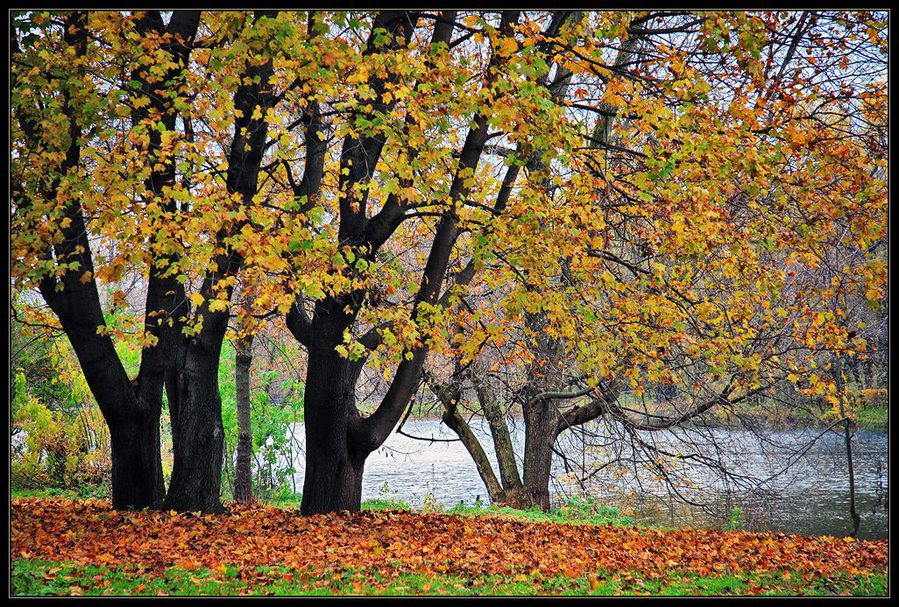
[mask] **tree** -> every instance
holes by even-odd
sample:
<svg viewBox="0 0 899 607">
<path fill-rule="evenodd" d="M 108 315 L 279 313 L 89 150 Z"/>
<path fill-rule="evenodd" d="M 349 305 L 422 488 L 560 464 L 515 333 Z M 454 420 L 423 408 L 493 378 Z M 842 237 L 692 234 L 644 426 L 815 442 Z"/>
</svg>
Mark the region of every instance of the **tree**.
<svg viewBox="0 0 899 607">
<path fill-rule="evenodd" d="M 633 441 L 655 473 L 670 477 L 661 461 L 687 457 L 719 467 L 721 463 L 699 453 L 675 456 L 651 445 L 639 436 L 723 413 L 741 417 L 739 405 L 787 380 L 796 384 L 806 379 L 790 371 L 810 362 L 816 351 L 853 352 L 864 345 L 836 315 L 847 316 L 845 303 L 825 314 L 835 284 L 863 295 L 857 278 L 880 265 L 867 246 L 882 233 L 881 224 L 863 225 L 865 217 L 885 211 L 880 153 L 852 122 L 877 121 L 870 112 L 877 103 L 865 93 L 844 104 L 856 69 L 871 67 L 880 51 L 872 44 L 839 70 L 801 72 L 834 56 L 829 44 L 818 43 L 825 31 L 844 28 L 847 41 L 863 22 L 872 41 L 882 24 L 869 16 L 795 15 L 724 16 L 740 34 L 739 47 L 720 48 L 721 14 L 687 15 L 665 13 L 610 17 L 628 30 L 615 47 L 615 66 L 624 66 L 621 84 L 588 77 L 579 82 L 581 97 L 588 98 L 588 87 L 600 87 L 593 97 L 605 99 L 609 91 L 654 87 L 648 99 L 638 94 L 596 106 L 578 105 L 598 116 L 589 137 L 581 175 L 595 175 L 601 198 L 592 206 L 602 218 L 556 238 L 574 247 L 545 247 L 514 272 L 503 271 L 512 247 L 493 251 L 498 265 L 488 270 L 501 276 L 464 299 L 456 334 L 487 333 L 476 350 L 451 354 L 453 373 L 432 372 L 428 383 L 443 406 L 445 423 L 455 431 L 470 452 L 492 499 L 520 507 L 548 507 L 551 451 L 560 433 L 602 416 L 623 427 L 621 439 Z M 498 478 L 465 413 L 467 391 L 473 392 L 489 427 L 499 469 Z M 747 117 L 731 96 L 711 97 L 713 79 L 733 79 L 735 97 L 754 98 L 753 129 L 739 126 Z M 821 255 L 836 248 L 836 238 L 857 255 L 853 262 L 822 274 Z M 525 438 L 520 475 L 506 420 L 515 410 L 523 416 Z M 708 72 L 704 50 L 711 44 L 721 63 L 736 60 L 735 72 Z M 669 77 L 661 76 L 652 65 L 665 52 L 681 67 Z M 841 195 L 819 177 L 823 165 L 847 180 Z M 715 135 L 722 136 L 714 145 L 729 154 L 724 163 L 704 155 Z M 801 107 L 813 99 L 818 105 L 809 114 L 774 99 L 780 93 Z M 518 285 L 521 307 L 509 307 L 509 286 Z M 793 96 L 800 83 L 815 82 L 802 100 Z M 745 53 L 753 49 L 770 57 L 766 67 Z M 681 74 L 690 74 L 693 91 L 679 90 Z M 625 120 L 611 120 L 636 104 L 644 106 Z M 716 319 L 700 312 L 708 304 L 724 312 Z M 691 133 L 703 133 L 705 144 L 690 145 Z M 501 368 L 515 361 L 531 361 L 510 372 Z M 796 137 L 804 129 L 817 130 L 815 138 Z M 584 259 L 603 262 L 584 273 Z M 875 286 L 866 290 L 871 301 L 881 298 Z M 760 182 L 759 165 L 774 172 Z M 728 312 L 742 317 L 742 327 L 733 325 Z M 678 31 L 677 48 L 664 38 Z M 716 199 L 706 195 L 715 190 L 731 193 Z M 796 218 L 783 232 L 784 216 Z M 795 181 L 796 190 L 774 180 Z M 643 397 L 654 386 L 656 401 Z M 701 127 L 712 111 L 715 122 Z M 797 47 L 808 51 L 795 60 Z"/>
<path fill-rule="evenodd" d="M 175 464 L 164 507 L 182 510 L 219 511 L 222 432 L 217 383 L 218 358 L 228 321 L 228 304 L 242 259 L 229 243 L 248 222 L 246 208 L 255 196 L 267 125 L 263 113 L 277 101 L 271 86 L 272 58 L 253 54 L 270 41 L 271 13 L 209 15 L 204 38 L 195 39 L 201 21 L 199 11 L 175 11 L 166 26 L 158 10 L 127 15 L 112 13 L 25 14 L 13 28 L 15 142 L 13 176 L 14 274 L 23 287 L 37 286 L 73 345 L 92 391 L 110 427 L 113 447 L 113 501 L 115 508 L 160 506 L 164 492 L 159 461 L 159 415 L 164 385 L 171 413 Z M 133 382 L 125 373 L 106 328 L 97 288 L 98 280 L 114 281 L 136 266 L 149 270 L 141 368 Z M 98 237 L 123 244 L 116 256 L 95 265 L 90 239 Z M 220 79 L 211 83 L 198 72 L 194 50 L 202 49 L 205 61 L 217 62 Z M 210 147 L 227 142 L 225 155 L 216 155 Z M 214 106 L 217 118 L 207 123 L 204 111 Z M 198 289 L 189 295 L 185 286 L 199 277 Z M 18 46 L 18 32 L 25 32 L 26 47 Z"/>
<path fill-rule="evenodd" d="M 355 102 L 376 119 L 358 118 L 346 128 L 338 165 L 337 198 L 336 268 L 327 270 L 333 291 L 316 298 L 310 315 L 301 296 L 286 315 L 289 329 L 309 351 L 306 397 L 307 460 L 302 509 L 305 514 L 359 508 L 365 458 L 382 444 L 395 426 L 418 385 L 429 344 L 422 330 L 429 316 L 440 313 L 443 283 L 457 239 L 464 230 L 462 208 L 468 204 L 491 125 L 511 132 L 525 111 L 532 109 L 539 120 L 550 120 L 553 109 L 539 93 L 529 100 L 539 70 L 530 65 L 528 55 L 515 56 L 514 31 L 520 16 L 517 11 L 505 11 L 493 25 L 484 16 L 470 15 L 468 22 L 483 24 L 484 30 L 472 34 L 491 43 L 483 64 L 472 70 L 467 56 L 452 56 L 455 12 L 427 17 L 434 23 L 429 43 L 419 52 L 410 46 L 420 15 L 384 11 L 375 16 L 359 61 L 390 65 L 386 77 L 371 69 L 367 82 L 360 86 Z M 412 246 L 427 254 L 418 287 L 410 291 L 410 301 L 395 304 L 402 316 L 392 319 L 373 316 L 381 292 L 396 292 L 400 276 L 388 275 L 381 282 L 370 267 L 377 263 L 383 270 L 387 242 L 411 237 Z M 369 352 L 385 340 L 392 341 L 393 357 L 400 360 L 382 401 L 370 416 L 362 418 L 355 404 L 355 386 Z M 459 151 L 431 141 L 427 151 L 423 149 L 428 131 L 444 132 L 453 140 L 453 121 L 470 124 Z M 437 224 L 396 232 L 410 218 L 437 217 Z M 356 341 L 345 343 L 368 313 L 376 324 Z M 375 191 L 382 199 L 382 208 L 369 218 L 365 207 Z M 433 174 L 441 159 L 452 167 L 445 176 Z M 406 108 L 403 118 L 393 118 L 401 94 Z M 515 108 L 508 116 L 495 111 L 494 106 L 507 103 Z M 509 185 L 490 212 L 501 213 Z M 388 160 L 398 168 L 385 174 L 376 170 Z M 433 239 L 414 234 L 423 227 L 434 230 Z M 425 113 L 431 104 L 437 104 L 438 121 Z M 412 339 L 397 340 L 398 329 L 410 332 Z M 551 20 L 546 33 L 552 34 L 560 20 Z M 466 85 L 469 80 L 482 83 L 473 91 Z M 449 67 L 463 72 L 450 79 Z M 307 148 L 307 174 L 312 151 Z M 307 133 L 307 145 L 315 138 Z"/>
<path fill-rule="evenodd" d="M 36 284 L 43 298 L 57 316 L 78 357 L 88 383 L 109 426 L 112 444 L 112 469 L 113 505 L 118 508 L 160 506 L 164 493 L 159 447 L 159 419 L 169 342 L 168 333 L 159 322 L 147 321 L 145 328 L 147 338 L 140 369 L 133 381 L 128 378 L 107 332 L 97 288 L 97 277 L 85 215 L 97 198 L 78 188 L 90 173 L 91 158 L 84 142 L 92 136 L 91 126 L 109 118 L 109 106 L 88 75 L 92 60 L 88 34 L 88 15 L 77 11 L 57 19 L 42 15 L 20 25 L 38 29 L 38 33 L 27 31 L 24 48 L 20 47 L 17 27 L 12 30 L 13 84 L 14 141 L 12 177 L 14 274 L 29 285 Z M 167 31 L 157 22 L 138 20 L 137 31 L 164 33 L 170 38 L 160 51 L 170 57 L 170 70 L 183 69 L 188 50 L 180 43 L 192 38 L 197 28 L 196 15 L 185 13 L 171 20 Z M 151 267 L 145 307 L 167 316 L 174 308 L 174 299 L 168 292 L 178 289 L 171 279 Z M 158 164 L 149 171 L 143 186 L 150 192 L 170 184 L 173 175 L 170 165 Z M 162 124 L 174 124 L 175 112 L 166 100 L 158 97 L 152 108 L 162 115 Z M 146 145 L 149 158 L 160 153 L 160 137 L 151 135 Z M 136 109 L 129 116 L 136 124 L 147 112 Z M 142 88 L 148 85 L 145 75 L 138 72 L 135 82 Z"/>
<path fill-rule="evenodd" d="M 810 249 L 834 229 L 833 213 L 847 218 L 851 239 L 860 245 L 879 236 L 864 218 L 883 212 L 883 182 L 869 172 L 872 156 L 837 140 L 838 124 L 821 137 L 821 119 L 839 103 L 855 104 L 854 116 L 883 113 L 883 85 L 836 94 L 858 66 L 817 69 L 804 53 L 809 48 L 837 52 L 818 31 L 831 24 L 873 57 L 886 49 L 878 16 L 860 13 L 801 22 L 784 13 L 611 13 L 451 11 L 176 13 L 135 13 L 26 14 L 14 29 L 14 114 L 13 245 L 17 288 L 38 286 L 71 341 L 114 435 L 114 445 L 149 445 L 130 468 L 146 497 L 116 499 L 116 505 L 158 504 L 162 489 L 152 466 L 158 452 L 158 413 L 164 385 L 171 413 L 175 462 L 165 508 L 218 511 L 222 459 L 222 424 L 217 379 L 219 356 L 230 316 L 280 314 L 308 357 L 305 391 L 307 459 L 303 513 L 359 509 L 365 460 L 389 436 L 418 388 L 429 353 L 467 365 L 489 346 L 526 378 L 521 396 L 537 429 L 535 469 L 545 470 L 558 421 L 603 414 L 631 420 L 613 396 L 626 388 L 639 400 L 648 386 L 677 386 L 686 397 L 645 425 L 664 427 L 769 387 L 779 373 L 799 370 L 796 335 L 809 347 L 844 348 L 854 337 L 818 310 L 815 292 L 783 267 L 811 265 Z M 105 333 L 97 283 L 117 280 L 125 271 L 147 273 L 142 363 L 135 386 L 116 361 L 113 340 Z M 368 416 L 357 401 L 357 383 L 364 368 L 383 377 L 378 404 Z M 250 309 L 231 309 L 239 272 L 254 297 Z M 579 394 L 561 414 L 552 393 Z M 101 261 L 91 238 L 117 252 Z"/>
<path fill-rule="evenodd" d="M 250 373 L 252 362 L 252 336 L 237 340 L 235 345 L 236 353 L 236 366 L 235 370 L 236 398 L 238 425 L 237 459 L 235 470 L 234 495 L 235 500 L 242 503 L 249 503 L 253 501 L 252 484 L 252 436 L 250 400 Z"/>
</svg>

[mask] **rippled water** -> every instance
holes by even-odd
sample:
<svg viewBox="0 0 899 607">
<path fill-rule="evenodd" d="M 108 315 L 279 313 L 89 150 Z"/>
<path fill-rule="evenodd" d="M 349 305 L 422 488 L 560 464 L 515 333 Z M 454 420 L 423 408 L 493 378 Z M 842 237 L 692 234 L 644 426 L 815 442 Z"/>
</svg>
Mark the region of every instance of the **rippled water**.
<svg viewBox="0 0 899 607">
<path fill-rule="evenodd" d="M 593 477 L 589 490 L 603 503 L 615 506 L 644 522 L 676 526 L 690 525 L 705 526 L 717 524 L 738 505 L 747 528 L 777 530 L 789 533 L 847 535 L 851 530 L 845 446 L 841 434 L 812 429 L 766 432 L 763 441 L 750 432 L 718 428 L 639 435 L 642 439 L 668 451 L 712 457 L 734 475 L 768 480 L 764 484 L 731 482 L 705 466 L 682 466 L 679 472 L 694 485 L 677 487 L 682 496 L 703 506 L 691 506 L 672 498 L 670 488 L 653 481 L 649 471 L 641 469 L 626 475 L 611 468 Z M 419 508 L 425 500 L 435 500 L 445 506 L 489 500 L 469 454 L 446 426 L 436 419 L 407 420 L 402 431 L 427 440 L 417 440 L 395 433 L 367 460 L 363 484 L 363 499 L 384 497 L 403 500 Z M 857 509 L 861 516 L 860 538 L 886 538 L 888 533 L 887 466 L 888 435 L 884 432 L 858 431 L 853 440 Z M 594 439 L 606 436 L 608 447 L 584 449 L 583 443 L 568 437 L 559 442 L 567 457 L 581 463 L 602 462 L 623 443 L 615 438 L 619 429 L 606 423 L 593 427 Z M 302 423 L 291 428 L 296 441 L 294 486 L 302 489 L 304 464 L 302 451 L 305 435 Z M 555 502 L 576 490 L 572 485 L 555 481 L 551 488 Z M 496 466 L 486 425 L 473 425 L 475 431 Z M 523 426 L 520 420 L 511 427 L 519 457 L 523 446 Z M 561 477 L 564 471 L 561 461 L 554 461 L 554 472 Z"/>
</svg>

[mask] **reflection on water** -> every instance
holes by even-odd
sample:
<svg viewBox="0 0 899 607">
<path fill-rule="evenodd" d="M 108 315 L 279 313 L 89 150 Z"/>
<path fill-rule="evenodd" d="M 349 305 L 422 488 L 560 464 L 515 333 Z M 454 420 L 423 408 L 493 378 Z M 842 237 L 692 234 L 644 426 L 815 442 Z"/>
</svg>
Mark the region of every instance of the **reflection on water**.
<svg viewBox="0 0 899 607">
<path fill-rule="evenodd" d="M 645 468 L 625 475 L 620 468 L 606 467 L 591 479 L 588 490 L 604 504 L 614 505 L 643 522 L 674 526 L 710 526 L 726 519 L 736 506 L 747 528 L 777 530 L 789 533 L 847 535 L 851 530 L 845 448 L 840 434 L 808 429 L 765 433 L 764 441 L 747 431 L 718 428 L 659 432 L 639 438 L 670 453 L 693 454 L 686 462 L 702 458 L 715 461 L 715 468 L 677 461 L 680 483 L 676 488 L 682 497 L 701 505 L 692 506 L 674 498 L 665 483 L 655 482 Z M 363 484 L 363 499 L 386 497 L 406 501 L 419 508 L 427 498 L 448 507 L 461 503 L 490 502 L 470 456 L 452 432 L 437 419 L 408 420 L 402 430 L 429 442 L 394 433 L 367 461 Z M 886 538 L 888 533 L 887 472 L 888 434 L 861 430 L 853 440 L 857 508 L 861 517 L 860 538 Z M 572 435 L 565 435 L 558 445 L 570 460 L 589 467 L 592 462 L 601 463 L 621 454 L 622 447 L 630 442 L 616 439 L 617 426 L 603 422 L 592 427 L 590 448 Z M 298 491 L 302 489 L 304 428 L 298 423 L 292 429 L 297 441 L 294 484 Z M 475 423 L 473 427 L 497 469 L 487 426 Z M 551 488 L 556 501 L 574 493 L 575 485 L 556 480 Z M 523 445 L 523 426 L 520 420 L 512 423 L 512 436 L 520 458 Z M 561 479 L 565 471 L 561 461 L 554 461 L 554 473 Z M 764 484 L 749 482 L 748 478 L 768 480 Z M 728 470 L 727 477 L 715 471 L 721 468 Z M 594 446 L 606 437 L 606 447 Z"/>
</svg>

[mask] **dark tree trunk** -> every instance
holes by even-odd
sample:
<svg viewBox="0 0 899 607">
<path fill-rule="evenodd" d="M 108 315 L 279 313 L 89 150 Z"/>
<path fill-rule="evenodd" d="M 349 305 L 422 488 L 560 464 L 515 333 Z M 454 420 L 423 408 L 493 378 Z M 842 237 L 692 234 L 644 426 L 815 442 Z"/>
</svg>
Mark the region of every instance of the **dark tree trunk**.
<svg viewBox="0 0 899 607">
<path fill-rule="evenodd" d="M 228 312 L 209 310 L 209 302 L 216 297 L 216 288 L 222 278 L 236 276 L 245 260 L 236 252 L 232 251 L 218 256 L 215 271 L 206 274 L 200 292 L 206 300 L 197 315 L 204 320 L 202 331 L 187 342 L 181 370 L 177 378 L 177 405 L 172 417 L 174 460 L 172 480 L 164 506 L 181 511 L 218 512 L 222 510 L 220 495 L 224 448 L 221 402 L 218 386 L 219 357 L 227 328 Z M 229 154 L 226 187 L 229 194 L 238 194 L 246 205 L 258 191 L 258 177 L 269 127 L 265 119 L 266 109 L 273 106 L 276 99 L 268 83 L 273 73 L 272 61 L 270 57 L 263 65 L 247 65 L 240 85 L 234 95 L 235 117 L 235 133 Z M 219 229 L 216 239 L 221 244 L 244 226 L 242 221 Z M 273 17 L 277 11 L 255 11 L 253 20 Z M 224 290 L 229 301 L 234 287 L 228 285 Z M 256 107 L 261 109 L 261 116 L 253 114 Z"/>
<path fill-rule="evenodd" d="M 221 340 L 207 335 L 191 339 L 184 360 L 184 366 L 178 379 L 177 410 L 172 410 L 173 418 L 172 431 L 173 435 L 174 463 L 170 487 L 164 504 L 166 509 L 185 511 L 221 512 L 220 492 L 224 445 L 221 412 L 221 400 L 218 387 L 218 371 Z"/>
<path fill-rule="evenodd" d="M 556 409 L 541 401 L 525 404 L 524 411 L 526 439 L 524 453 L 524 481 L 522 482 L 503 409 L 497 401 L 494 388 L 488 381 L 479 376 L 479 371 L 474 369 L 471 377 L 493 437 L 493 446 L 501 472 L 498 478 L 479 440 L 456 408 L 462 394 L 461 384 L 462 378 L 461 367 L 457 359 L 454 374 L 455 382 L 443 385 L 430 380 L 431 388 L 444 405 L 443 421 L 457 435 L 472 457 L 492 503 L 520 509 L 528 509 L 536 505 L 545 511 L 550 508 L 549 485 L 554 442 L 562 422 L 561 416 Z"/>
<path fill-rule="evenodd" d="M 305 515 L 345 510 L 358 511 L 361 506 L 361 492 L 364 463 L 370 451 L 354 443 L 351 437 L 351 425 L 358 423 L 359 417 L 355 404 L 355 385 L 361 368 L 360 364 L 341 357 L 334 349 L 342 340 L 343 324 L 339 322 L 321 323 L 317 341 L 309 346 L 304 408 L 306 440 L 306 464 L 301 512 Z M 337 313 L 337 305 L 323 315 L 330 316 L 329 312 Z"/>
<path fill-rule="evenodd" d="M 109 424 L 111 442 L 112 476 L 112 506 L 117 509 L 138 508 L 158 508 L 162 503 L 165 492 L 161 463 L 159 415 L 157 412 L 142 416 L 135 416 Z"/>
<path fill-rule="evenodd" d="M 504 501 L 504 490 L 493 470 L 489 458 L 475 435 L 468 424 L 455 410 L 451 411 L 445 410 L 442 418 L 445 424 L 456 433 L 474 461 L 479 475 L 486 488 L 490 500 L 495 503 Z"/>
<path fill-rule="evenodd" d="M 57 312 L 78 359 L 82 370 L 110 431 L 112 472 L 111 482 L 113 507 L 117 509 L 159 508 L 165 493 L 161 462 L 159 421 L 161 410 L 161 399 L 140 399 L 137 382 L 129 382 L 108 336 L 97 334 L 96 327 L 102 325 L 88 311 L 99 312 L 99 301 L 86 298 L 81 301 L 83 316 L 70 314 L 67 305 L 54 298 L 47 289 L 42 289 L 51 306 Z M 155 378 L 146 376 L 144 386 L 147 392 L 161 392 L 161 382 L 156 391 L 148 389 Z M 80 294 L 69 292 L 67 296 L 74 301 Z"/>
<path fill-rule="evenodd" d="M 252 343 L 253 339 L 252 335 L 236 341 L 236 357 L 235 376 L 238 434 L 236 452 L 237 451 L 234 490 L 234 500 L 241 503 L 249 503 L 253 502 L 252 485 L 252 470 L 251 466 L 253 445 L 252 439 L 250 391 L 250 376 L 252 361 Z"/>
<path fill-rule="evenodd" d="M 80 283 L 75 273 L 61 278 L 65 288 L 58 292 L 53 281 L 42 281 L 40 287 L 44 298 L 57 315 L 75 352 L 86 380 L 110 430 L 111 444 L 113 506 L 118 509 L 158 508 L 164 495 L 164 484 L 161 466 L 159 420 L 161 408 L 162 376 L 150 372 L 152 355 L 142 360 L 141 371 L 134 382 L 129 380 L 109 336 L 96 332 L 104 323 L 95 282 Z M 84 231 L 83 220 L 79 212 L 72 215 L 74 229 Z M 93 271 L 87 252 L 82 259 L 83 266 Z"/>
</svg>

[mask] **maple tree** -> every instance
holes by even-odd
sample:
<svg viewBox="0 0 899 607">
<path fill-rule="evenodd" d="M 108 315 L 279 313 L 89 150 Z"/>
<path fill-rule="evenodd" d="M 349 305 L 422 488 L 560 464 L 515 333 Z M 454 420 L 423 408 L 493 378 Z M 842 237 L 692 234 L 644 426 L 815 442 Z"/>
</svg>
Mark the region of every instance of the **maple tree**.
<svg viewBox="0 0 899 607">
<path fill-rule="evenodd" d="M 252 52 L 269 40 L 261 24 L 273 21 L 265 14 L 224 14 L 201 27 L 206 38 L 195 38 L 200 25 L 200 11 L 176 11 L 165 25 L 158 10 L 128 16 L 117 13 L 73 12 L 58 18 L 41 12 L 19 24 L 26 33 L 20 45 L 14 31 L 13 43 L 16 132 L 13 181 L 15 273 L 27 285 L 37 285 L 71 341 L 92 391 L 111 429 L 113 456 L 113 502 L 116 507 L 159 506 L 164 494 L 168 508 L 219 510 L 222 434 L 217 378 L 219 355 L 229 319 L 227 306 L 242 260 L 226 241 L 247 222 L 245 213 L 228 210 L 255 197 L 265 135 L 265 120 L 253 112 L 257 102 L 274 103 L 267 79 L 271 72 L 271 58 L 256 62 Z M 130 381 L 114 349 L 99 302 L 97 280 L 116 281 L 126 269 L 144 268 L 148 275 L 144 329 L 138 337 L 144 347 L 140 372 Z M 175 457 L 171 485 L 165 496 L 159 461 L 159 415 L 164 387 L 170 407 Z M 226 65 L 219 72 L 225 82 L 212 82 L 190 68 L 195 46 L 209 49 L 221 43 L 212 59 Z M 86 217 L 103 240 L 124 243 L 115 256 L 95 269 Z M 194 172 L 191 167 L 207 159 L 206 146 L 227 141 L 226 171 Z M 192 125 L 215 102 L 232 109 L 233 122 L 221 116 L 208 131 Z M 200 282 L 187 298 L 191 278 Z M 227 42 L 244 49 L 239 54 Z"/>
<path fill-rule="evenodd" d="M 15 135 L 12 182 L 14 273 L 36 283 L 72 343 L 87 381 L 110 428 L 112 447 L 113 503 L 118 507 L 160 505 L 164 492 L 159 450 L 159 419 L 165 368 L 164 348 L 147 347 L 138 376 L 130 382 L 117 355 L 110 336 L 101 330 L 105 325 L 96 285 L 97 275 L 116 273 L 115 264 L 95 270 L 82 204 L 100 213 L 100 188 L 88 192 L 77 186 L 89 175 L 102 184 L 102 172 L 87 172 L 81 150 L 92 124 L 101 123 L 108 108 L 89 77 L 87 14 L 74 12 L 56 20 L 44 15 L 29 21 L 30 30 L 20 44 L 14 27 L 12 40 Z M 174 287 L 172 281 L 152 271 L 147 292 L 148 309 L 165 309 L 171 299 L 165 293 Z M 164 168 L 144 176 L 148 190 L 168 177 Z M 148 323 L 147 333 L 155 343 L 161 336 L 159 324 Z M 173 28 L 183 28 L 183 37 L 189 37 L 190 24 L 177 19 L 171 23 Z M 147 144 L 158 151 L 159 132 Z M 138 122 L 145 111 L 136 110 L 131 120 Z"/>
<path fill-rule="evenodd" d="M 885 122 L 885 81 L 852 82 L 861 68 L 839 57 L 864 51 L 875 66 L 887 50 L 883 20 L 874 13 L 796 17 L 796 13 L 642 13 L 441 11 L 199 13 L 146 11 L 130 14 L 109 12 L 29 13 L 13 21 L 13 273 L 17 289 L 37 287 L 71 342 L 112 434 L 113 506 L 159 506 L 163 501 L 158 432 L 163 389 L 171 412 L 175 464 L 165 508 L 219 511 L 223 440 L 217 370 L 229 319 L 267 319 L 278 313 L 308 355 L 305 387 L 306 469 L 302 511 L 306 514 L 359 508 L 365 460 L 391 433 L 421 384 L 429 353 L 466 365 L 493 347 L 499 353 L 488 363 L 525 370 L 536 431 L 530 452 L 542 471 L 561 424 L 607 414 L 639 426 L 616 401 L 625 385 L 639 398 L 648 385 L 674 385 L 691 396 L 651 426 L 661 428 L 766 389 L 782 376 L 800 382 L 809 349 L 862 350 L 864 340 L 821 307 L 820 291 L 802 268 L 816 268 L 815 250 L 842 225 L 848 244 L 862 251 L 883 237 L 886 198 L 879 147 L 867 146 L 861 123 Z M 134 335 L 109 334 L 97 285 L 118 281 L 126 271 L 146 274 L 146 304 Z M 844 271 L 843 287 L 882 299 L 885 270 L 862 253 Z M 357 405 L 357 381 L 365 369 L 382 377 L 378 406 L 366 416 Z M 132 381 L 116 355 L 113 339 L 136 339 L 143 347 L 140 370 Z M 586 396 L 562 415 L 548 393 Z M 254 296 L 236 305 L 230 300 L 240 280 Z M 813 388 L 829 394 L 832 384 L 821 380 Z"/>
<path fill-rule="evenodd" d="M 592 195 L 589 217 L 572 213 L 578 203 L 567 199 L 554 218 L 543 209 L 541 227 L 557 217 L 560 227 L 532 255 L 510 236 L 523 228 L 519 223 L 492 244 L 484 281 L 462 299 L 455 332 L 479 337 L 469 348 L 449 352 L 450 364 L 436 364 L 428 383 L 444 410 L 443 418 L 469 450 L 492 499 L 522 507 L 537 504 L 547 509 L 553 444 L 561 433 L 602 416 L 621 426 L 619 438 L 648 453 L 643 464 L 666 479 L 672 475 L 664 460 L 696 458 L 716 464 L 699 451 L 673 454 L 653 446 L 639 435 L 723 413 L 740 421 L 740 404 L 755 395 L 771 396 L 786 381 L 836 404 L 836 383 L 798 369 L 830 368 L 832 359 L 865 351 L 866 341 L 858 337 L 863 323 L 848 320 L 851 306 L 832 304 L 835 295 L 876 306 L 883 297 L 883 284 L 871 274 L 883 266 L 876 252 L 885 239 L 884 120 L 881 81 L 858 81 L 870 69 L 884 77 L 884 57 L 877 32 L 884 25 L 869 15 L 760 13 L 756 15 L 647 13 L 609 16 L 628 31 L 624 44 L 607 43 L 619 80 L 607 78 L 572 61 L 556 80 L 576 89 L 576 99 L 606 99 L 611 89 L 616 103 L 576 106 L 598 117 L 585 125 L 582 163 L 576 177 Z M 482 413 L 488 423 L 499 472 L 495 472 L 467 417 L 466 410 Z M 520 410 L 525 425 L 520 474 L 506 418 Z M 840 69 L 813 67 L 835 59 L 851 40 L 853 61 L 839 60 Z M 721 30 L 741 32 L 737 46 L 720 45 Z M 832 259 L 840 249 L 851 252 L 845 264 Z M 584 53 L 569 41 L 570 52 Z M 832 179 L 821 179 L 824 166 Z"/>
</svg>

